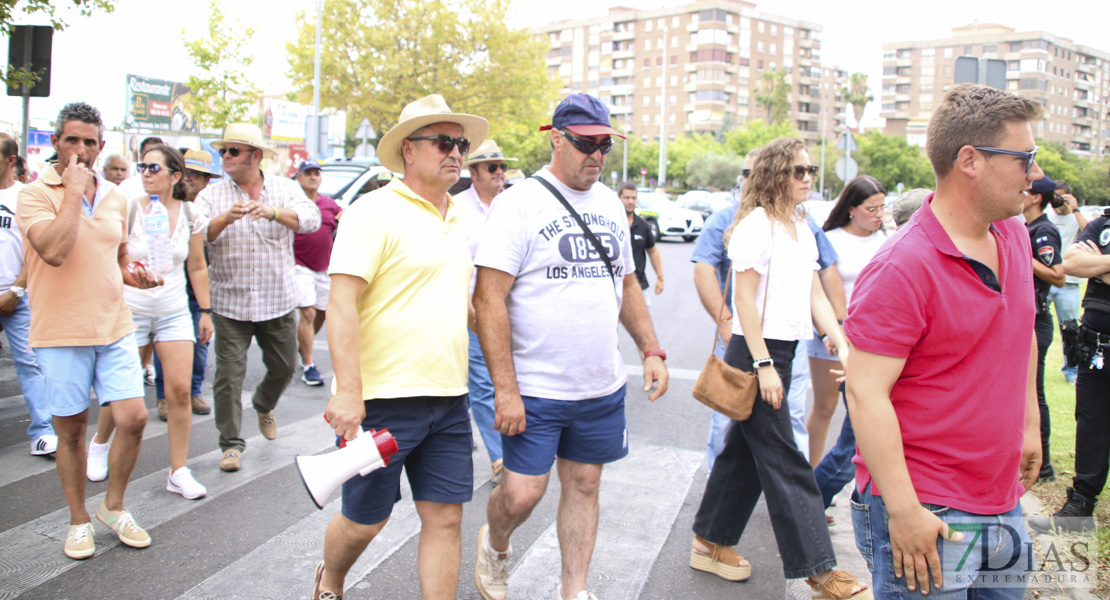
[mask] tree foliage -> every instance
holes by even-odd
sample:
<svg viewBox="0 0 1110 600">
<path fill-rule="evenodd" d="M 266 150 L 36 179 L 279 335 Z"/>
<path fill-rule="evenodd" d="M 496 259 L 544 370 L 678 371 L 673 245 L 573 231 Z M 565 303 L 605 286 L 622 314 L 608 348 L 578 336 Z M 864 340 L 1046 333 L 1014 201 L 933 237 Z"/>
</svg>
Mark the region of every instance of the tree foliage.
<svg viewBox="0 0 1110 600">
<path fill-rule="evenodd" d="M 193 105 L 189 107 L 203 130 L 222 129 L 229 123 L 248 121 L 260 93 L 246 75 L 255 58 L 246 51 L 247 42 L 253 37 L 255 29 L 237 24 L 227 23 L 221 10 L 219 0 L 211 0 L 207 35 L 191 41 L 186 38 L 184 28 L 181 33 L 185 48 L 200 75 L 191 75 L 185 83 L 192 91 Z"/>
<path fill-rule="evenodd" d="M 920 188 L 935 188 L 936 180 L 931 165 L 922 149 L 908 143 L 905 137 L 887 135 L 874 130 L 856 138 L 860 149 L 852 154 L 859 164 L 859 173 L 869 175 L 879 180 L 890 193 L 895 193 L 897 184 L 902 183 L 905 189 Z"/>
<path fill-rule="evenodd" d="M 347 122 L 352 131 L 365 117 L 377 132 L 384 132 L 394 125 L 404 105 L 434 92 L 442 95 L 453 111 L 480 115 L 490 121 L 490 134 L 508 155 L 546 163 L 550 152 L 547 135 L 536 130 L 549 121 L 561 83 L 548 75 L 544 60 L 547 44 L 532 37 L 527 30 L 507 27 L 504 16 L 511 10 L 513 0 L 330 0 L 323 5 L 320 105 L 347 111 Z M 297 17 L 302 23 L 296 41 L 287 44 L 289 75 L 303 102 L 311 97 L 314 67 L 315 22 L 301 14 Z"/>
<path fill-rule="evenodd" d="M 714 188 L 728 190 L 735 184 L 737 176 L 743 167 L 743 159 L 737 155 L 715 152 L 696 155 L 686 164 L 687 182 L 693 188 Z"/>
<path fill-rule="evenodd" d="M 113 12 L 115 7 L 115 0 L 69 0 L 65 2 L 59 2 L 55 0 L 0 0 L 0 32 L 9 36 L 17 18 L 16 12 L 21 12 L 26 18 L 39 17 L 45 17 L 56 31 L 61 31 L 68 25 L 64 16 L 58 14 L 59 7 L 71 6 L 83 17 L 89 16 L 96 11 Z"/>
<path fill-rule="evenodd" d="M 724 146 L 729 151 L 738 155 L 744 156 L 753 148 L 761 147 L 775 139 L 783 137 L 796 137 L 800 134 L 791 122 L 785 120 L 769 124 L 760 119 L 749 121 L 739 128 L 726 133 Z"/>
<path fill-rule="evenodd" d="M 842 88 L 842 94 L 845 98 L 847 103 L 852 106 L 854 116 L 858 126 L 863 116 L 866 105 L 874 100 L 873 96 L 870 92 L 867 75 L 861 72 L 857 72 L 850 75 L 849 79 L 849 83 L 847 87 Z"/>
<path fill-rule="evenodd" d="M 791 85 L 786 80 L 787 72 L 783 70 L 772 70 L 761 73 L 758 90 L 755 97 L 756 103 L 767 111 L 767 122 L 771 124 L 779 123 L 787 120 L 790 112 L 790 103 L 789 94 Z"/>
</svg>

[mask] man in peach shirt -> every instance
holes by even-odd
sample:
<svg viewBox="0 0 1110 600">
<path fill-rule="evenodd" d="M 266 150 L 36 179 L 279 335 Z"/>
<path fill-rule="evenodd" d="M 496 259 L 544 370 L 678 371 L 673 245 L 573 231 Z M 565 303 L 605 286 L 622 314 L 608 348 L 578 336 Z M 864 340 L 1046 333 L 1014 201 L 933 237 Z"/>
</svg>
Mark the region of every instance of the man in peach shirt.
<svg viewBox="0 0 1110 600">
<path fill-rule="evenodd" d="M 71 515 L 64 553 L 73 559 L 85 559 L 95 552 L 91 519 L 85 507 L 85 434 L 88 424 L 89 391 L 92 387 L 100 405 L 110 405 L 118 432 L 109 457 L 110 471 L 107 493 L 95 515 L 127 545 L 141 549 L 150 545 L 151 539 L 123 506 L 123 495 L 139 453 L 147 416 L 142 375 L 130 311 L 122 299 L 123 284 L 147 289 L 162 283 L 141 265 L 132 263 L 127 253 L 126 199 L 114 185 L 96 177 L 92 169 L 103 146 L 103 123 L 97 109 L 84 103 L 69 103 L 60 111 L 51 141 L 58 154 L 58 162 L 46 167 L 39 178 L 20 191 L 16 218 L 30 245 L 25 251 L 31 304 L 30 341 L 44 374 L 59 442 L 56 454 L 57 469 Z"/>
</svg>

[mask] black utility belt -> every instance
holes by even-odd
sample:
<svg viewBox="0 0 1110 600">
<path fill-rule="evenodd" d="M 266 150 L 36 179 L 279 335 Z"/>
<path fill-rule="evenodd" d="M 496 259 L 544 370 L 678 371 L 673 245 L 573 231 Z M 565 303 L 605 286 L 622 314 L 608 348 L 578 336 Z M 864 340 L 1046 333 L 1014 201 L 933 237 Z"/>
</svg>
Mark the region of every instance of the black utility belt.
<svg viewBox="0 0 1110 600">
<path fill-rule="evenodd" d="M 1110 350 L 1110 335 L 1088 328 L 1074 319 L 1060 322 L 1060 329 L 1065 355 L 1069 363 L 1073 365 L 1088 364 L 1091 369 L 1099 370 L 1103 369 L 1105 356 Z"/>
<path fill-rule="evenodd" d="M 1089 344 L 1104 346 L 1110 345 L 1110 334 L 1102 333 L 1086 327 L 1080 324 L 1079 331 L 1080 339 Z"/>
</svg>

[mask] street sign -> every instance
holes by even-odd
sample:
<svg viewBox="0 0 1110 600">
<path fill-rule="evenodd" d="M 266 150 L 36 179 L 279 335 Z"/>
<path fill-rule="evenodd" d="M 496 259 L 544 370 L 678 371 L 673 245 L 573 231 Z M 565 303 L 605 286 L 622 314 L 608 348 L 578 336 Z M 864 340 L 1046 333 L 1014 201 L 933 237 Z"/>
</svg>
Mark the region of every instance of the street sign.
<svg viewBox="0 0 1110 600">
<path fill-rule="evenodd" d="M 50 96 L 52 40 L 53 28 L 49 26 L 13 26 L 9 40 L 9 58 L 8 73 L 23 67 L 38 75 L 39 79 L 29 90 L 28 97 L 46 97 Z M 23 88 L 8 86 L 7 96 L 23 96 Z"/>
<path fill-rule="evenodd" d="M 647 169 L 645 168 L 641 168 L 641 175 L 642 177 L 647 175 Z"/>
<path fill-rule="evenodd" d="M 855 141 L 850 129 L 846 129 L 836 143 L 836 148 L 840 150 L 852 152 L 859 150 L 857 143 Z"/>
<path fill-rule="evenodd" d="M 976 83 L 1002 90 L 1006 88 L 1006 61 L 999 59 L 989 59 L 970 56 L 961 56 L 956 58 L 954 76 L 955 83 Z"/>
<path fill-rule="evenodd" d="M 843 182 L 847 182 L 858 175 L 858 163 L 853 159 L 846 156 L 842 156 L 837 161 L 835 167 L 835 171 L 838 176 Z"/>
</svg>

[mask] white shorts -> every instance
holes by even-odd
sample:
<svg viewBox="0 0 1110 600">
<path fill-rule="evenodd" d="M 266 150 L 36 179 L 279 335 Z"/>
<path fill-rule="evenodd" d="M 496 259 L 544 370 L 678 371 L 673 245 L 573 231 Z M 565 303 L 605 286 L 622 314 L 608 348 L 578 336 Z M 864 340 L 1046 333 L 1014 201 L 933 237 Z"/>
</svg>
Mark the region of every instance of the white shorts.
<svg viewBox="0 0 1110 600">
<path fill-rule="evenodd" d="M 132 319 L 137 328 L 134 335 L 137 346 L 141 347 L 151 344 L 151 342 L 196 341 L 194 333 L 194 323 L 189 309 L 187 305 L 180 310 L 170 314 L 157 317 L 151 317 L 132 313 Z"/>
<path fill-rule="evenodd" d="M 295 279 L 297 290 L 297 308 L 314 307 L 318 310 L 326 310 L 330 287 L 330 278 L 326 272 L 313 271 L 301 265 L 295 265 Z"/>
</svg>

